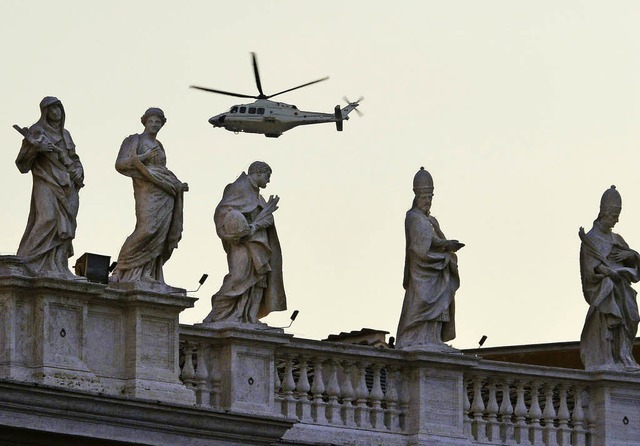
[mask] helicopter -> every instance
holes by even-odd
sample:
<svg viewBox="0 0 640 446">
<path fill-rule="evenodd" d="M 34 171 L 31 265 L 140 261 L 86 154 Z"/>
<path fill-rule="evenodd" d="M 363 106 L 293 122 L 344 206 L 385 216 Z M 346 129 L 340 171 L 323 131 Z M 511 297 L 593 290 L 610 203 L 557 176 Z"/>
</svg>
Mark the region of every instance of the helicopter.
<svg viewBox="0 0 640 446">
<path fill-rule="evenodd" d="M 256 99 L 254 103 L 234 105 L 226 112 L 211 117 L 208 121 L 214 128 L 219 127 L 235 133 L 253 133 L 262 134 L 270 138 L 277 138 L 285 132 L 297 126 L 330 122 L 335 122 L 337 131 L 343 131 L 343 121 L 348 120 L 351 112 L 356 109 L 363 98 L 351 103 L 346 97 L 347 105 L 342 108 L 336 104 L 333 113 L 314 112 L 300 110 L 294 105 L 273 101 L 269 99 L 282 94 L 330 79 L 326 77 L 272 94 L 267 95 L 263 92 L 255 53 L 251 53 L 255 79 L 259 95 L 251 95 L 236 93 L 192 85 L 189 87 L 199 90 L 241 98 L 251 98 Z"/>
</svg>

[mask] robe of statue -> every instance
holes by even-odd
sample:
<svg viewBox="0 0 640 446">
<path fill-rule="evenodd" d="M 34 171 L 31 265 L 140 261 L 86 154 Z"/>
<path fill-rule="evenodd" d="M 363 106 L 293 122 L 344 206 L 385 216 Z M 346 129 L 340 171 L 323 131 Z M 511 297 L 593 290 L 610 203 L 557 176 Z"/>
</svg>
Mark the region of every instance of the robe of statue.
<svg viewBox="0 0 640 446">
<path fill-rule="evenodd" d="M 143 149 L 140 136 L 135 134 L 126 138 L 123 142 L 116 161 L 116 169 L 122 174 L 132 178 L 135 202 L 136 225 L 134 231 L 126 240 L 121 249 L 113 275 L 115 281 L 130 282 L 143 281 L 164 283 L 162 268 L 180 241 L 183 227 L 183 184 L 166 166 L 166 155 L 162 144 L 158 141 L 159 154 L 143 163 L 138 158 Z"/>
<path fill-rule="evenodd" d="M 79 190 L 83 185 L 84 172 L 80 160 L 75 151 L 75 146 L 70 134 L 64 127 L 65 118 L 64 109 L 56 97 L 45 97 L 40 104 L 41 116 L 38 122 L 29 128 L 29 132 L 35 140 L 54 144 L 59 150 L 43 152 L 25 138 L 16 161 L 17 168 L 23 173 L 32 172 L 33 184 L 28 222 L 17 253 L 35 274 L 49 274 L 73 277 L 68 267 L 68 258 L 74 255 L 72 242 L 76 231 L 76 219 L 79 207 Z M 47 117 L 49 106 L 59 105 L 63 114 L 59 127 L 54 127 Z"/>
<path fill-rule="evenodd" d="M 217 322 L 224 321 L 244 323 L 254 323 L 271 312 L 286 310 L 286 298 L 283 282 L 281 250 L 272 215 L 267 219 L 250 235 L 238 239 L 229 234 L 224 221 L 230 211 L 237 211 L 243 215 L 248 224 L 252 224 L 266 204 L 264 198 L 260 195 L 258 186 L 252 183 L 250 178 L 244 171 L 235 182 L 226 186 L 222 199 L 216 208 L 214 218 L 217 234 L 221 238 L 227 257 L 229 272 L 224 278 L 220 290 L 212 296 L 212 310 L 203 322 Z"/>
<path fill-rule="evenodd" d="M 457 257 L 455 253 L 445 251 L 444 246 L 446 240 L 435 217 L 427 215 L 415 206 L 407 212 L 405 220 L 406 252 L 403 286 L 405 290 L 404 300 L 397 333 L 397 348 L 419 345 L 437 345 L 455 338 L 455 293 L 460 284 L 457 263 Z M 441 330 L 438 336 L 433 335 L 434 329 Z"/>
<path fill-rule="evenodd" d="M 596 222 L 583 241 L 580 252 L 580 264 L 583 292 L 585 298 L 590 305 L 581 336 L 581 357 L 586 370 L 603 369 L 639 369 L 633 357 L 632 350 L 640 319 L 636 297 L 636 291 L 631 287 L 631 283 L 640 281 L 640 255 L 631 249 L 620 235 L 599 230 Z M 604 265 L 617 272 L 622 280 L 616 281 L 596 270 L 600 265 Z M 622 262 L 616 262 L 610 257 L 614 250 L 631 253 L 630 257 Z"/>
</svg>

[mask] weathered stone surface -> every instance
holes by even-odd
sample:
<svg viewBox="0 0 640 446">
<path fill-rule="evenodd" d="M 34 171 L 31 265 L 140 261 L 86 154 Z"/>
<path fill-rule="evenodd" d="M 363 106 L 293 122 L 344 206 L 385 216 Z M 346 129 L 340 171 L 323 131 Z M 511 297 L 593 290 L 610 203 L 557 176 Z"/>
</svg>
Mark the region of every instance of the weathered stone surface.
<svg viewBox="0 0 640 446">
<path fill-rule="evenodd" d="M 40 104 L 41 118 L 29 128 L 14 126 L 25 138 L 15 163 L 22 174 L 31 171 L 33 178 L 33 185 L 30 212 L 26 228 L 17 252 L 34 275 L 76 279 L 68 267 L 68 258 L 74 255 L 72 242 L 75 236 L 77 215 L 79 207 L 79 189 L 83 187 L 84 171 L 70 134 L 65 127 L 65 111 L 61 101 L 54 97 L 45 97 Z"/>
<path fill-rule="evenodd" d="M 430 213 L 434 187 L 431 175 L 422 167 L 414 177 L 413 188 L 415 195 L 412 208 L 407 212 L 405 220 L 406 254 L 403 286 L 406 290 L 397 333 L 397 348 L 422 348 L 435 351 L 450 350 L 443 343 L 455 338 L 455 293 L 460 284 L 458 272 L 456 252 L 465 245 L 455 240 L 447 240 L 441 230 L 438 222 Z"/>
<path fill-rule="evenodd" d="M 581 336 L 580 350 L 582 360 L 587 370 L 619 370 L 640 372 L 640 367 L 633 358 L 632 348 L 640 319 L 636 297 L 636 292 L 630 285 L 640 280 L 640 254 L 630 248 L 621 236 L 611 231 L 618 221 L 622 206 L 621 197 L 614 185 L 602 195 L 599 214 L 590 231 L 586 235 L 581 227 L 579 233 L 582 242 L 580 252 L 580 266 L 583 294 L 589 304 L 589 308 Z"/>
<path fill-rule="evenodd" d="M 226 186 L 222 199 L 216 208 L 214 218 L 217 233 L 221 240 L 227 256 L 229 272 L 224 278 L 220 289 L 212 298 L 212 310 L 203 322 L 210 323 L 225 321 L 255 324 L 261 318 L 273 311 L 281 311 L 286 309 L 286 297 L 284 289 L 282 273 L 282 255 L 275 227 L 273 213 L 277 208 L 279 196 L 272 196 L 266 202 L 258 191 L 269 183 L 272 170 L 265 162 L 256 161 L 249 166 L 248 174 L 243 172 L 235 182 Z"/>
<path fill-rule="evenodd" d="M 126 240 L 120 252 L 116 267 L 110 279 L 115 282 L 145 282 L 157 287 L 165 285 L 162 268 L 171 255 L 181 238 L 183 225 L 183 193 L 188 190 L 188 184 L 180 181 L 166 166 L 166 156 L 164 148 L 156 136 L 166 121 L 163 111 L 157 108 L 151 108 L 146 111 L 141 120 L 145 128 L 144 133 L 128 136 L 122 144 L 116 162 L 116 168 L 122 175 L 132 177 L 135 199 L 136 226 L 134 231 Z"/>
<path fill-rule="evenodd" d="M 1 273 L 6 270 L 0 262 L 0 378 L 39 383 L 76 390 L 192 404 L 195 400 L 193 393 L 180 382 L 178 359 L 178 315 L 183 309 L 193 306 L 194 298 L 186 297 L 184 293 L 168 294 L 138 289 L 118 290 L 99 284 L 48 277 L 31 277 Z"/>
<path fill-rule="evenodd" d="M 0 443 L 5 444 L 34 444 L 52 446 L 64 445 L 79 446 L 91 445 L 104 446 L 126 445 L 181 446 L 227 446 L 270 445 L 276 443 L 295 421 L 281 417 L 265 415 L 248 415 L 181 405 L 174 401 L 162 403 L 105 395 L 77 392 L 56 388 L 47 388 L 29 383 L 16 383 L 0 382 Z"/>
</svg>

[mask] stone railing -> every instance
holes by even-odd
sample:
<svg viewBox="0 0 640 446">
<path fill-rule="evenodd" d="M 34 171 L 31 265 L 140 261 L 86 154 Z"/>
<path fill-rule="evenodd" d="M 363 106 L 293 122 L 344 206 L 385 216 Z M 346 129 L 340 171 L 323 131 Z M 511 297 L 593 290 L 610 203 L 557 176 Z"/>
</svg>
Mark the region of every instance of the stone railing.
<svg viewBox="0 0 640 446">
<path fill-rule="evenodd" d="M 390 432 L 402 432 L 405 428 L 409 396 L 401 358 L 397 352 L 371 347 L 292 339 L 291 343 L 278 349 L 276 356 L 277 371 L 275 385 L 276 408 L 280 408 L 282 415 L 307 423 L 338 426 L 354 429 L 366 429 Z"/>
<path fill-rule="evenodd" d="M 284 437 L 292 444 L 313 437 L 320 444 L 349 445 L 372 444 L 399 445 L 421 444 L 438 445 L 523 445 L 566 446 L 633 445 L 640 432 L 640 378 L 631 374 L 594 373 L 585 371 L 487 361 L 477 357 L 454 353 L 389 350 L 365 346 L 299 339 L 273 330 L 252 330 L 235 327 L 207 328 L 200 326 L 181 326 L 181 379 L 194 393 L 198 405 L 232 411 L 278 416 L 299 422 Z"/>
<path fill-rule="evenodd" d="M 591 384 L 587 374 L 578 371 L 483 361 L 478 367 L 464 372 L 464 406 L 465 410 L 464 429 L 467 438 L 486 444 L 506 444 L 560 446 L 584 446 L 592 444 L 592 434 L 594 427 L 593 413 L 590 409 L 590 390 Z"/>
</svg>

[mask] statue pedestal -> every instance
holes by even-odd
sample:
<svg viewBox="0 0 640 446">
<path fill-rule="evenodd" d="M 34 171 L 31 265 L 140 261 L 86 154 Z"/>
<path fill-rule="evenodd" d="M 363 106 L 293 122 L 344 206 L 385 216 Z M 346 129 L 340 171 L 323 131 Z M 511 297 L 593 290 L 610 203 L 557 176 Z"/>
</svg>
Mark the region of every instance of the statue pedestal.
<svg viewBox="0 0 640 446">
<path fill-rule="evenodd" d="M 593 372 L 594 381 L 591 391 L 591 412 L 590 417 L 595 425 L 594 444 L 625 446 L 638 445 L 638 415 L 640 408 L 640 373 L 610 372 Z"/>
<path fill-rule="evenodd" d="M 195 402 L 194 394 L 180 382 L 178 361 L 179 329 L 178 316 L 181 311 L 192 306 L 196 299 L 185 296 L 183 291 L 173 294 L 153 292 L 131 286 L 127 289 L 114 289 L 102 284 L 48 277 L 34 277 L 14 258 L 0 258 L 0 378 L 33 382 L 69 389 L 140 398 L 191 404 Z"/>
<path fill-rule="evenodd" d="M 410 391 L 409 408 L 407 418 L 407 431 L 412 437 L 410 444 L 435 446 L 471 444 L 464 434 L 464 370 L 477 364 L 477 358 L 463 356 L 458 353 L 431 352 L 420 349 L 407 349 L 410 353 L 410 361 L 412 368 L 409 373 L 409 387 Z"/>
<path fill-rule="evenodd" d="M 275 362 L 277 348 L 290 342 L 292 335 L 287 334 L 281 329 L 270 328 L 265 324 L 232 324 L 223 322 L 212 324 L 197 324 L 193 327 L 200 337 L 209 339 L 212 347 L 208 352 L 208 362 L 214 364 L 213 370 L 220 382 L 220 406 L 229 411 L 259 414 L 272 414 L 280 412 L 274 400 Z"/>
</svg>

